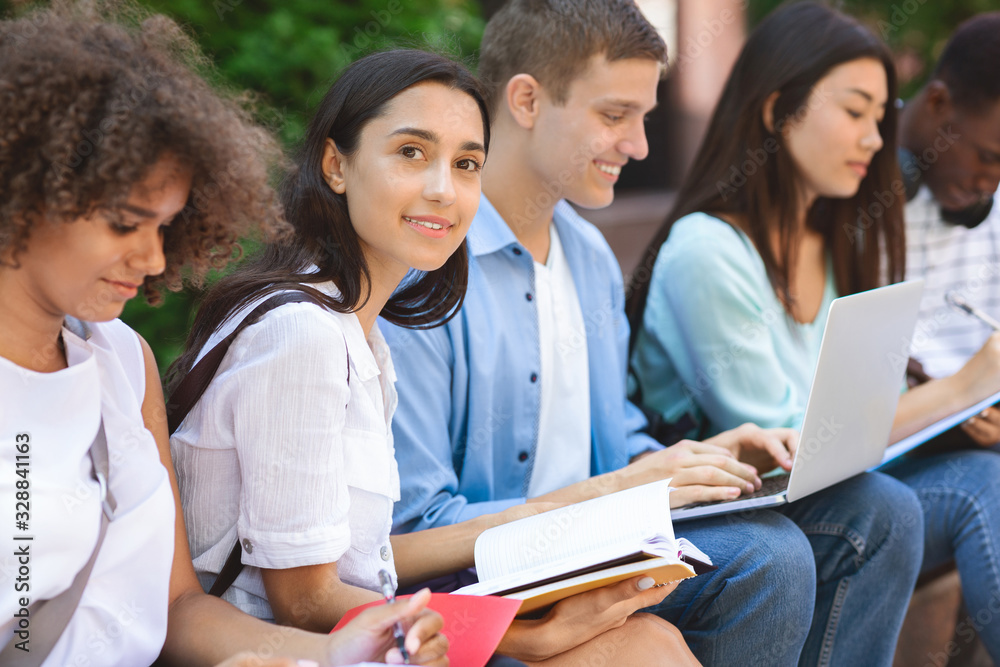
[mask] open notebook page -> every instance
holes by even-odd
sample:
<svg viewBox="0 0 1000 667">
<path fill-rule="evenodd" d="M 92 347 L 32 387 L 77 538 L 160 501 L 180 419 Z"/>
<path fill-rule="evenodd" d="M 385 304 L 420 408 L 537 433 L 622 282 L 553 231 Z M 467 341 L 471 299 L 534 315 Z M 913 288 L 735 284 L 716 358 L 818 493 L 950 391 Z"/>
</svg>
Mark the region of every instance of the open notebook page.
<svg viewBox="0 0 1000 667">
<path fill-rule="evenodd" d="M 679 546 L 667 538 L 657 538 L 653 537 L 640 543 L 624 543 L 596 550 L 591 550 L 553 562 L 546 562 L 500 577 L 483 579 L 478 583 L 459 589 L 456 593 L 471 595 L 506 595 L 512 591 L 539 585 L 544 582 L 559 581 L 586 573 L 601 571 L 638 560 L 647 560 L 658 559 L 664 563 L 680 563 Z"/>
<path fill-rule="evenodd" d="M 486 530 L 476 539 L 475 560 L 479 579 L 483 582 L 590 552 L 611 549 L 624 543 L 636 545 L 659 535 L 673 543 L 674 537 L 669 508 L 670 480 L 663 480 L 550 511 Z"/>
</svg>

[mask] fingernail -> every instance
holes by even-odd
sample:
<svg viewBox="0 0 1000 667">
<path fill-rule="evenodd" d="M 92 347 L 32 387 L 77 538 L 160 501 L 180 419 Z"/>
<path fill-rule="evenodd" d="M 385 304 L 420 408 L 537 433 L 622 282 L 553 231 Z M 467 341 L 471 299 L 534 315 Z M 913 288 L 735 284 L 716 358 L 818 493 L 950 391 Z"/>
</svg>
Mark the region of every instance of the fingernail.
<svg viewBox="0 0 1000 667">
<path fill-rule="evenodd" d="M 986 419 L 988 416 L 989 412 L 985 410 L 978 414 L 979 418 Z"/>
<path fill-rule="evenodd" d="M 296 664 L 300 667 L 319 667 L 319 663 L 311 660 L 299 659 Z"/>
<path fill-rule="evenodd" d="M 751 483 L 747 483 L 745 486 L 745 490 L 749 493 L 753 493 L 755 490 L 755 485 Z"/>
<path fill-rule="evenodd" d="M 738 488 L 733 487 L 735 488 L 730 488 L 727 492 L 729 496 L 735 497 L 739 496 L 741 492 L 742 491 Z"/>
<path fill-rule="evenodd" d="M 637 586 L 639 590 L 643 591 L 647 590 L 651 588 L 655 585 L 655 580 L 650 577 L 644 577 L 637 582 Z"/>
</svg>

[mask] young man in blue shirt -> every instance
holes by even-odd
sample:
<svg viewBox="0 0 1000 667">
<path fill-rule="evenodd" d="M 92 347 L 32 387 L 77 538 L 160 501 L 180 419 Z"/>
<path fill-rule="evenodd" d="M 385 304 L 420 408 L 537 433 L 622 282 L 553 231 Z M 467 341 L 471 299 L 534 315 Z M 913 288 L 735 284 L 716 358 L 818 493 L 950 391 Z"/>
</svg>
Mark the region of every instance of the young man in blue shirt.
<svg viewBox="0 0 1000 667">
<path fill-rule="evenodd" d="M 397 532 L 448 524 L 531 501 L 575 502 L 660 479 L 673 478 L 673 505 L 733 498 L 760 485 L 758 473 L 790 462 L 796 436 L 787 430 L 764 431 L 749 425 L 702 443 L 686 441 L 664 448 L 643 432 L 646 420 L 625 395 L 628 335 L 621 270 L 602 235 L 562 199 L 590 209 L 610 205 L 619 173 L 630 159 L 644 159 L 648 150 L 642 119 L 654 105 L 667 47 L 630 0 L 511 0 L 488 24 L 481 51 L 480 74 L 489 88 L 494 119 L 490 156 L 483 173 L 483 199 L 468 237 L 470 264 L 468 293 L 462 309 L 445 327 L 415 332 L 380 323 L 396 363 L 399 404 L 393 423 L 402 487 L 394 518 Z M 679 628 L 695 655 L 705 664 L 888 664 L 921 558 L 920 509 L 914 495 L 900 483 L 879 475 L 863 475 L 779 512 L 761 511 L 679 524 L 675 529 L 710 555 L 719 570 L 682 583 L 656 611 Z M 896 522 L 911 517 L 905 532 Z"/>
</svg>

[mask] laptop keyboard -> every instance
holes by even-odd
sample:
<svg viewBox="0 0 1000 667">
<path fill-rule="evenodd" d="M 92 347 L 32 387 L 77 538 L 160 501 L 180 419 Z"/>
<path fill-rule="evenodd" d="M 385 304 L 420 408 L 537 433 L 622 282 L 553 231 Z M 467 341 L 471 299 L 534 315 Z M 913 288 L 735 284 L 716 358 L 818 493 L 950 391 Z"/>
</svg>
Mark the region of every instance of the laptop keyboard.
<svg viewBox="0 0 1000 667">
<path fill-rule="evenodd" d="M 766 477 L 762 479 L 762 484 L 761 488 L 753 493 L 743 494 L 730 500 L 708 502 L 688 505 L 687 508 L 701 507 L 707 505 L 723 504 L 738 501 L 770 496 L 785 491 L 791 475 L 783 474 L 770 477 Z"/>
</svg>

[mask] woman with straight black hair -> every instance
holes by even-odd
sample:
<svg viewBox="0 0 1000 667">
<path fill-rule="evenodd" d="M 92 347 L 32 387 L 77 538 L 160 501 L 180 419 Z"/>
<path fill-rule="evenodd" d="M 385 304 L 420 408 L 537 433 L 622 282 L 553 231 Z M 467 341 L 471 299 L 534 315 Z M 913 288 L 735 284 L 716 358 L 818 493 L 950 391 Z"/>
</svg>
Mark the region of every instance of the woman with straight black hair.
<svg viewBox="0 0 1000 667">
<path fill-rule="evenodd" d="M 460 64 L 419 50 L 373 54 L 349 67 L 325 97 L 309 127 L 295 170 L 284 181 L 280 195 L 294 233 L 269 245 L 261 256 L 217 283 L 204 298 L 184 353 L 175 364 L 170 397 L 172 444 L 196 571 L 205 584 L 215 582 L 239 537 L 238 554 L 245 568 L 223 597 L 256 617 L 327 632 L 349 608 L 378 598 L 380 569 L 395 575 L 390 529 L 392 505 L 399 487 L 389 423 L 395 404 L 391 358 L 375 320 L 381 314 L 409 327 L 445 322 L 462 302 L 467 264 L 464 237 L 478 205 L 480 171 L 488 145 L 489 121 L 477 82 Z M 213 349 L 224 357 L 199 392 L 189 388 L 207 366 L 196 363 Z M 409 560 L 421 575 L 424 561 L 415 555 Z"/>
<path fill-rule="evenodd" d="M 370 257 L 365 251 L 365 233 L 353 227 L 345 194 L 331 189 L 330 175 L 324 172 L 324 157 L 334 146 L 341 155 L 349 157 L 358 150 L 362 127 L 381 114 L 385 106 L 397 92 L 422 82 L 436 81 L 470 97 L 482 115 L 482 134 L 488 146 L 489 125 L 477 82 L 460 66 L 444 58 L 419 51 L 377 53 L 353 64 L 327 93 L 310 124 L 296 160 L 297 170 L 284 180 L 280 193 L 288 218 L 295 227 L 294 237 L 267 246 L 261 256 L 220 281 L 202 301 L 184 353 L 172 367 L 171 389 L 176 386 L 178 376 L 190 369 L 205 343 L 227 318 L 259 297 L 289 289 L 306 290 L 334 312 L 349 313 L 375 305 L 375 313 L 400 326 L 421 327 L 443 324 L 460 307 L 464 294 L 468 262 L 464 233 L 454 230 L 448 235 L 461 241 L 456 251 L 447 256 L 443 264 L 427 267 L 389 297 L 383 304 L 369 304 L 379 276 L 373 284 Z M 340 293 L 334 296 L 312 289 L 312 285 L 333 282 Z M 449 120 L 458 120 L 462 110 L 448 108 Z M 479 162 L 469 172 L 478 175 Z"/>
<path fill-rule="evenodd" d="M 328 92 L 311 122 L 294 172 L 281 192 L 295 235 L 269 247 L 262 257 L 219 282 L 207 295 L 172 383 L 171 420 L 178 427 L 171 440 L 195 565 L 203 584 L 254 616 L 306 629 L 328 632 L 350 608 L 379 599 L 380 570 L 407 586 L 473 566 L 474 539 L 486 528 L 550 507 L 521 506 L 444 528 L 391 536 L 392 507 L 400 488 L 390 423 L 396 404 L 392 360 L 375 318 L 379 316 L 406 327 L 427 327 L 445 323 L 461 305 L 468 271 L 464 238 L 480 202 L 480 172 L 489 143 L 489 116 L 477 83 L 460 64 L 421 51 L 394 51 L 369 55 L 350 66 Z M 653 663 L 696 664 L 675 628 L 655 617 L 632 612 L 661 601 L 674 586 L 652 589 L 653 579 L 636 578 L 561 601 L 544 619 L 514 622 L 500 648 L 532 664 L 573 665 L 590 656 L 627 658 L 657 653 Z M 235 562 L 239 576 L 226 578 L 227 562 Z"/>
<path fill-rule="evenodd" d="M 800 3 L 783 7 L 765 19 L 749 38 L 728 80 L 702 146 L 673 209 L 632 282 L 629 306 L 633 329 L 632 365 L 635 395 L 670 422 L 688 414 L 704 436 L 750 421 L 765 427 L 801 427 L 831 300 L 901 280 L 904 274 L 903 193 L 896 158 L 896 76 L 886 45 L 855 20 L 820 4 Z M 783 512 L 805 529 L 811 540 L 835 549 L 836 522 L 829 515 L 840 507 L 874 507 L 872 500 L 847 487 L 867 478 L 888 489 L 891 476 L 916 492 L 922 510 L 915 515 L 894 512 L 884 550 L 922 533 L 922 572 L 956 560 L 970 609 L 985 609 L 1000 588 L 1000 486 L 1000 458 L 990 452 L 957 452 L 917 459 L 903 459 L 880 472 L 859 476 L 788 506 Z M 955 376 L 927 383 L 901 395 L 891 437 L 894 441 L 1000 390 L 1000 339 L 993 340 Z M 858 577 L 848 577 L 828 618 L 814 620 L 841 626 L 856 602 L 871 604 Z M 889 664 L 892 644 L 880 640 L 880 652 L 863 642 L 865 655 L 839 663 Z M 907 582 L 909 574 L 900 570 L 875 583 L 883 600 L 885 588 Z M 903 610 L 898 608 L 879 625 L 882 639 L 888 638 L 885 628 L 898 629 Z M 984 638 L 995 658 L 1000 650 L 1000 630 L 986 628 Z M 820 580 L 820 592 L 839 583 Z"/>
<path fill-rule="evenodd" d="M 629 285 L 628 309 L 634 346 L 639 335 L 656 260 L 675 223 L 689 214 L 704 212 L 719 214 L 743 231 L 758 251 L 769 280 L 782 301 L 791 305 L 790 278 L 802 235 L 809 229 L 821 234 L 830 251 L 837 290 L 843 295 L 902 280 L 904 259 L 902 206 L 888 206 L 875 225 L 859 225 L 858 210 L 866 211 L 899 178 L 894 152 L 882 149 L 871 155 L 861 187 L 849 180 L 846 196 L 814 197 L 796 185 L 801 175 L 784 133 L 814 110 L 832 103 L 830 89 L 815 86 L 837 64 L 863 58 L 879 62 L 884 71 L 886 89 L 896 94 L 896 75 L 889 51 L 863 27 L 848 20 L 837 26 L 830 25 L 832 9 L 803 2 L 775 12 L 754 31 L 754 43 L 745 46 L 726 84 L 700 148 L 666 221 L 651 241 L 641 266 Z M 890 103 L 878 121 L 879 134 L 889 142 L 896 133 L 897 113 Z"/>
</svg>

